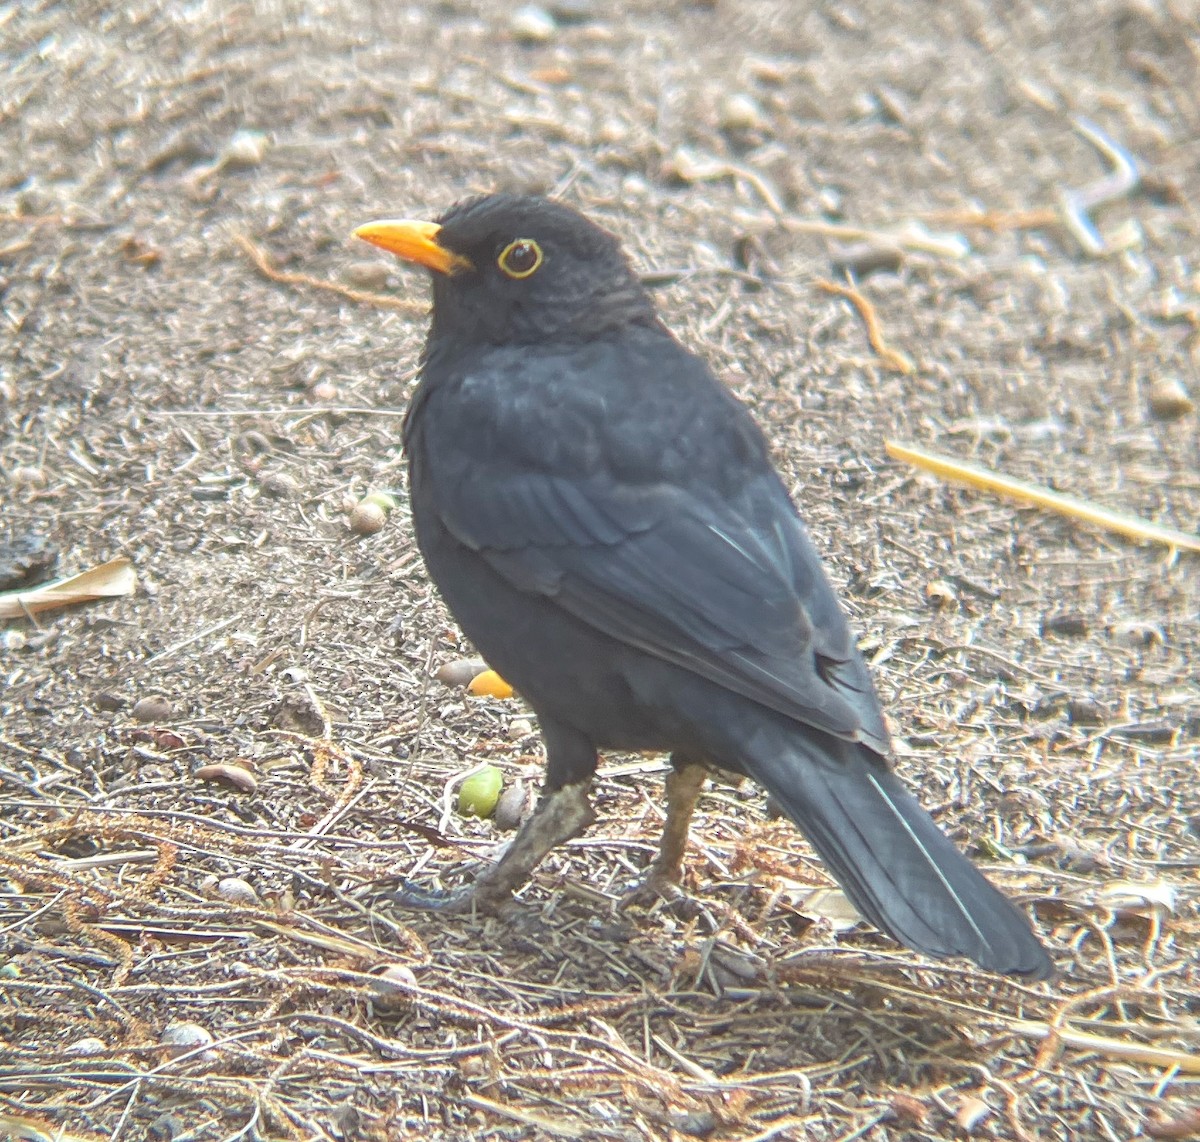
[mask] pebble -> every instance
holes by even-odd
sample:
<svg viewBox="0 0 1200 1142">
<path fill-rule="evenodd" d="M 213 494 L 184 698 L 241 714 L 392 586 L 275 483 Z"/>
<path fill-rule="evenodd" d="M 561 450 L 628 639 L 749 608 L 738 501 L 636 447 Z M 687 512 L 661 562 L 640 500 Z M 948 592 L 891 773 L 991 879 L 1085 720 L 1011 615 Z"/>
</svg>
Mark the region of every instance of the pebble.
<svg viewBox="0 0 1200 1142">
<path fill-rule="evenodd" d="M 256 166 L 264 158 L 269 146 L 268 136 L 264 132 L 247 129 L 239 129 L 230 139 L 221 156 L 223 165 L 238 167 Z"/>
<path fill-rule="evenodd" d="M 260 479 L 260 488 L 265 495 L 280 499 L 293 499 L 299 495 L 301 488 L 300 482 L 287 472 L 265 472 Z"/>
<path fill-rule="evenodd" d="M 750 96 L 744 93 L 733 93 L 724 98 L 721 103 L 719 113 L 719 126 L 726 131 L 750 131 L 763 126 L 764 118 L 758 103 Z"/>
<path fill-rule="evenodd" d="M 67 1045 L 64 1052 L 69 1055 L 95 1055 L 107 1051 L 107 1045 L 100 1038 L 93 1036 L 87 1036 L 79 1039 Z"/>
<path fill-rule="evenodd" d="M 343 277 L 351 285 L 361 289 L 380 290 L 386 288 L 392 268 L 385 263 L 374 261 L 359 261 L 348 264 L 343 271 Z"/>
<path fill-rule="evenodd" d="M 561 24 L 584 23 L 596 17 L 596 8 L 594 0 L 556 0 L 549 5 L 548 11 L 552 18 Z"/>
<path fill-rule="evenodd" d="M 260 903 L 258 895 L 253 886 L 243 879 L 238 877 L 227 877 L 219 880 L 215 887 L 215 895 L 221 899 L 233 904 L 246 907 L 257 907 Z"/>
<path fill-rule="evenodd" d="M 168 1048 L 171 1056 L 176 1057 L 189 1053 L 197 1048 L 209 1045 L 215 1041 L 213 1035 L 205 1028 L 195 1023 L 177 1022 L 166 1026 L 160 1035 L 159 1044 Z M 210 1062 L 215 1061 L 216 1053 L 211 1051 L 204 1051 L 198 1057 L 201 1061 Z"/>
<path fill-rule="evenodd" d="M 557 30 L 557 24 L 553 16 L 546 10 L 536 5 L 527 5 L 515 10 L 510 19 L 510 29 L 515 39 L 524 43 L 545 43 L 553 38 Z"/>
<path fill-rule="evenodd" d="M 48 483 L 48 477 L 43 467 L 28 465 L 18 465 L 11 469 L 9 476 L 10 481 L 14 488 L 32 488 L 36 489 L 45 488 Z"/>
<path fill-rule="evenodd" d="M 1085 615 L 1078 612 L 1062 612 L 1045 616 L 1042 620 L 1041 626 L 1042 634 L 1056 634 L 1068 637 L 1086 637 L 1089 631 L 1088 621 Z"/>
<path fill-rule="evenodd" d="M 406 964 L 390 964 L 377 974 L 379 979 L 412 987 L 418 986 L 415 974 Z"/>
<path fill-rule="evenodd" d="M 1152 382 L 1148 396 L 1148 401 L 1151 412 L 1158 419 L 1166 421 L 1177 420 L 1194 411 L 1195 405 L 1187 389 L 1179 379 L 1174 377 L 1161 377 Z"/>
<path fill-rule="evenodd" d="M 141 698 L 134 704 L 131 713 L 135 720 L 145 723 L 164 721 L 169 719 L 172 715 L 172 705 L 166 697 L 161 695 L 148 695 Z"/>
<path fill-rule="evenodd" d="M 507 734 L 511 741 L 519 741 L 533 733 L 533 725 L 528 719 L 522 718 L 517 718 L 510 722 L 507 728 Z"/>
</svg>

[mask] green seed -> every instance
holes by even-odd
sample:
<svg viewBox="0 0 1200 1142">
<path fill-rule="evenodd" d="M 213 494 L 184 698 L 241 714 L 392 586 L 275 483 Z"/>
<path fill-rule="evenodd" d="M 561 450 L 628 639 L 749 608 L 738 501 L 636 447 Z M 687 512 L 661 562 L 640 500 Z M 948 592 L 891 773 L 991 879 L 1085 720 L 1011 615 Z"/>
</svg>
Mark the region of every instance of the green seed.
<svg viewBox="0 0 1200 1142">
<path fill-rule="evenodd" d="M 458 809 L 460 815 L 487 818 L 492 815 L 498 802 L 503 784 L 503 774 L 500 768 L 488 764 L 464 780 L 459 790 Z"/>
</svg>

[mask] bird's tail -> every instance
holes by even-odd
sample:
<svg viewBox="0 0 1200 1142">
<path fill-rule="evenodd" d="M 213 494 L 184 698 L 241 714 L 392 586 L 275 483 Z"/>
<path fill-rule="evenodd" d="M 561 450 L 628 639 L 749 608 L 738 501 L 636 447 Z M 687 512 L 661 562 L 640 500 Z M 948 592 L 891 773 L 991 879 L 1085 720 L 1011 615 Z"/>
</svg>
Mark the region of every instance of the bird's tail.
<svg viewBox="0 0 1200 1142">
<path fill-rule="evenodd" d="M 866 747 L 819 735 L 802 737 L 791 733 L 784 748 L 767 758 L 758 750 L 753 772 L 812 843 L 856 908 L 871 922 L 903 944 L 936 957 L 961 955 L 992 971 L 1042 980 L 1054 972 L 1052 963 L 1025 916 L 953 844 L 880 758 Z"/>
</svg>

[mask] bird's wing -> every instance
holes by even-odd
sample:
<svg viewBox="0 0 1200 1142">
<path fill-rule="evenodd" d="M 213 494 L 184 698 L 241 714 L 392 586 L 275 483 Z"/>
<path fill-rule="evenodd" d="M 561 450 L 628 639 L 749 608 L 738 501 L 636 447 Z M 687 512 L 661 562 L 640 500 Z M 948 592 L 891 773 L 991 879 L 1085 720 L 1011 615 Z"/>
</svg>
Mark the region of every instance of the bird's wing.
<svg viewBox="0 0 1200 1142">
<path fill-rule="evenodd" d="M 581 480 L 515 467 L 505 472 L 466 469 L 437 490 L 443 522 L 460 542 L 474 550 L 517 588 L 544 596 L 610 637 L 685 668 L 813 727 L 888 752 L 888 737 L 868 673 L 806 531 L 773 471 L 756 475 L 732 501 L 669 483 L 626 486 L 601 473 Z"/>
</svg>

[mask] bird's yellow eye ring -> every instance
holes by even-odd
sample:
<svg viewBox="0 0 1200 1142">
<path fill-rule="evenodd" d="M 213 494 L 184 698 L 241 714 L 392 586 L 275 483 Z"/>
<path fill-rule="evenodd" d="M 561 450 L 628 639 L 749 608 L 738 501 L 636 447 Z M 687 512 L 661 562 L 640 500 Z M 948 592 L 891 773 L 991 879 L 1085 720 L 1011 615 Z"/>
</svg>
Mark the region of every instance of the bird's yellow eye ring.
<svg viewBox="0 0 1200 1142">
<path fill-rule="evenodd" d="M 530 239 L 517 239 L 504 248 L 498 257 L 497 264 L 504 273 L 511 278 L 519 280 L 527 278 L 537 271 L 543 261 L 543 253 L 538 243 Z"/>
</svg>

